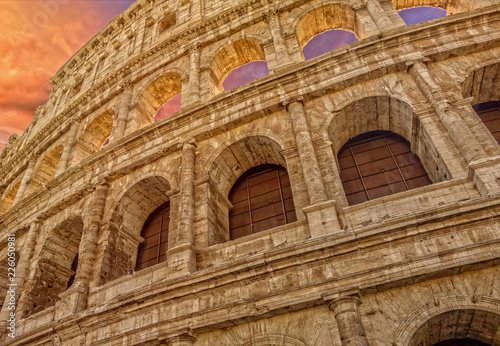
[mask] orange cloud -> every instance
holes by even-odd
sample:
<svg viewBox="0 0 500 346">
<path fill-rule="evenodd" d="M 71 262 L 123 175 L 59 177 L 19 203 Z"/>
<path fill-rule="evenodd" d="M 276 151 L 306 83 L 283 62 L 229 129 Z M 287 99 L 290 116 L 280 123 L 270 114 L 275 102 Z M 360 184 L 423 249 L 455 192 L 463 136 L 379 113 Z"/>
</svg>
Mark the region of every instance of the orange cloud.
<svg viewBox="0 0 500 346">
<path fill-rule="evenodd" d="M 13 1 L 0 1 L 0 69 L 0 137 L 0 142 L 5 144 L 12 133 L 22 134 L 33 118 L 35 109 L 47 101 L 52 87 L 48 81 L 68 59 L 115 16 L 131 4 L 133 0 L 95 1 L 73 1 L 63 0 Z M 5 146 L 0 143 L 0 150 Z"/>
</svg>

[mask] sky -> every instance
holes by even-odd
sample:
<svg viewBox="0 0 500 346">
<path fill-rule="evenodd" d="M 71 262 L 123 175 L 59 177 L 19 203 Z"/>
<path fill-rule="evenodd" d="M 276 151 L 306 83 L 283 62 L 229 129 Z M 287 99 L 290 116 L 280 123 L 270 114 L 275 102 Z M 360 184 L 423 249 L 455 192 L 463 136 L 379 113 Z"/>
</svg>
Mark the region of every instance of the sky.
<svg viewBox="0 0 500 346">
<path fill-rule="evenodd" d="M 90 39 L 109 23 L 118 14 L 129 7 L 133 0 L 115 0 L 111 1 L 101 0 L 92 1 L 88 0 L 0 0 L 0 143 L 6 143 L 12 133 L 22 134 L 32 119 L 37 107 L 47 102 L 52 87 L 49 83 L 50 78 L 58 71 L 60 67 Z M 4 144 L 0 144 L 0 151 L 4 149 Z"/>
<path fill-rule="evenodd" d="M 4 147 L 12 133 L 21 135 L 32 120 L 37 107 L 46 103 L 52 88 L 49 81 L 64 63 L 117 15 L 129 7 L 135 0 L 0 0 L 0 152 Z M 332 30 L 312 39 L 304 49 L 304 55 L 308 59 L 356 40 L 353 34 L 340 30 Z M 266 62 L 253 62 L 232 72 L 223 83 L 225 90 L 244 84 L 248 81 L 268 74 Z M 402 15 L 409 25 L 419 21 L 437 18 L 445 14 L 444 10 L 428 8 L 407 10 Z M 169 101 L 158 113 L 154 119 L 159 120 L 178 110 L 180 106 L 181 95 L 179 94 Z"/>
</svg>

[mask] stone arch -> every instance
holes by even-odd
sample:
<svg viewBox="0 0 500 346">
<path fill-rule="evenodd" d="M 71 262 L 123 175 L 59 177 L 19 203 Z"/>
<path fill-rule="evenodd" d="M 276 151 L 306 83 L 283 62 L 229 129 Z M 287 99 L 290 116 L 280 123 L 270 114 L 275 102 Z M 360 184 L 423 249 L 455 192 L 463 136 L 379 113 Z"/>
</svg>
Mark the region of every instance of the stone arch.
<svg viewBox="0 0 500 346">
<path fill-rule="evenodd" d="M 410 143 L 412 152 L 418 155 L 430 179 L 434 183 L 451 179 L 451 174 L 434 144 L 431 136 L 424 131 L 418 118 L 409 104 L 399 99 L 387 96 L 376 96 L 359 99 L 346 105 L 335 114 L 328 127 L 328 136 L 333 146 L 335 156 L 338 154 L 343 145 L 351 139 L 361 134 L 379 130 L 392 132 L 401 136 Z M 374 110 L 369 112 L 365 110 Z"/>
<path fill-rule="evenodd" d="M 12 207 L 14 201 L 21 183 L 21 180 L 18 180 L 18 181 L 12 184 L 10 188 L 5 194 L 0 202 L 0 215 L 4 213 Z"/>
<path fill-rule="evenodd" d="M 132 183 L 125 189 L 112 208 L 112 213 L 110 221 L 114 223 L 120 228 L 126 229 L 130 233 L 140 234 L 142 225 L 152 211 L 162 204 L 168 201 L 167 192 L 171 189 L 171 185 L 169 181 L 166 177 L 157 175 L 150 175 Z"/>
<path fill-rule="evenodd" d="M 217 193 L 213 194 L 227 200 L 229 193 L 239 177 L 252 168 L 266 164 L 273 164 L 287 169 L 288 165 L 285 159 L 281 153 L 282 149 L 281 145 L 277 142 L 269 137 L 261 136 L 248 136 L 221 146 L 217 151 L 217 155 L 212 160 L 208 162 L 208 173 L 210 181 L 215 182 Z M 229 240 L 229 210 L 231 206 L 229 202 L 223 203 L 217 198 L 208 199 L 208 206 L 209 214 L 213 215 L 209 228 L 214 238 L 224 242 Z M 298 194 L 300 184 L 297 177 L 293 174 L 289 174 L 291 187 L 296 209 L 299 210 L 303 203 L 295 198 Z"/>
<path fill-rule="evenodd" d="M 415 332 L 408 345 L 413 346 L 417 345 L 422 346 L 432 346 L 439 342 L 452 339 L 468 339 L 482 342 L 491 345 L 495 345 L 500 343 L 500 315 L 498 314 L 482 310 L 472 309 L 461 309 L 459 310 L 454 310 L 442 313 L 429 319 Z"/>
<path fill-rule="evenodd" d="M 177 72 L 166 72 L 147 84 L 142 91 L 134 104 L 136 105 L 138 113 L 146 123 L 150 123 L 154 122 L 154 116 L 164 104 L 174 96 L 182 92 L 182 86 L 181 75 Z"/>
<path fill-rule="evenodd" d="M 500 62 L 494 63 L 477 67 L 467 75 L 462 85 L 462 96 L 465 98 L 472 97 L 472 105 L 473 105 L 490 101 L 500 101 Z"/>
<path fill-rule="evenodd" d="M 71 266 L 74 259 L 79 250 L 80 243 L 84 226 L 83 219 L 79 216 L 72 215 L 51 229 L 36 256 L 33 265 L 34 270 L 25 286 L 24 293 L 19 304 L 24 318 L 33 314 L 55 305 L 60 300 L 59 295 L 67 289 L 68 282 L 70 278 L 75 272 L 71 270 Z"/>
<path fill-rule="evenodd" d="M 464 316 L 472 317 L 468 321 L 477 321 L 475 327 L 483 327 L 479 329 L 476 328 L 475 332 L 479 332 L 471 338 L 480 337 L 479 341 L 494 344 L 499 342 L 498 338 L 500 334 L 498 330 L 500 327 L 500 300 L 487 296 L 474 297 L 473 302 L 469 297 L 463 296 L 451 296 L 442 298 L 434 304 L 428 304 L 423 306 L 409 314 L 405 320 L 401 322 L 396 331 L 394 337 L 395 345 L 400 346 L 418 345 L 419 338 L 426 335 L 425 331 L 436 322 L 441 321 L 453 321 L 453 318 L 462 312 L 466 312 Z M 483 321 L 491 320 L 492 317 L 496 322 L 496 332 L 490 333 L 489 341 L 484 332 L 489 329 L 484 327 Z M 451 337 L 467 337 L 467 335 L 448 335 Z M 432 345 L 425 342 L 420 345 Z M 444 323 L 449 326 L 454 324 L 453 323 Z M 473 317 L 476 311 L 478 316 Z M 447 333 L 446 326 L 443 332 Z M 453 332 L 451 329 L 447 332 Z"/>
<path fill-rule="evenodd" d="M 73 157 L 73 163 L 76 164 L 92 154 L 101 150 L 106 141 L 110 136 L 113 124 L 113 115 L 116 113 L 110 109 L 98 115 L 91 121 L 87 124 L 76 144 L 75 153 Z"/>
<path fill-rule="evenodd" d="M 271 345 L 276 346 L 306 346 L 306 344 L 301 341 L 286 335 L 256 335 L 258 336 L 253 336 L 249 339 L 239 345 L 240 346 L 267 346 Z"/>
<path fill-rule="evenodd" d="M 63 148 L 63 145 L 57 145 L 50 150 L 43 158 L 39 164 L 35 167 L 33 175 L 31 180 L 28 186 L 25 196 L 27 196 L 34 192 L 37 189 L 50 181 L 54 178 Z"/>
<path fill-rule="evenodd" d="M 272 164 L 279 165 L 286 168 L 286 163 L 283 157 L 280 153 L 283 148 L 274 140 L 269 137 L 263 136 L 247 136 L 219 148 L 218 154 L 209 165 L 208 173 L 211 178 L 219 183 L 219 188 L 224 195 L 228 194 L 231 188 L 239 177 L 251 168 L 265 164 Z"/>
<path fill-rule="evenodd" d="M 474 1 L 450 0 L 392 0 L 392 4 L 397 11 L 411 8 L 424 6 L 441 8 L 447 11 L 447 15 L 469 11 L 469 10 L 473 9 Z"/>
<path fill-rule="evenodd" d="M 214 55 L 209 66 L 210 78 L 210 89 L 213 96 L 223 90 L 222 83 L 231 71 L 250 62 L 257 61 L 267 61 L 264 50 L 260 41 L 255 38 L 247 37 L 228 44 L 218 50 Z"/>
<path fill-rule="evenodd" d="M 337 2 L 314 8 L 298 17 L 295 26 L 295 35 L 303 58 L 303 50 L 306 44 L 314 37 L 328 30 L 339 29 L 349 31 L 355 34 L 358 39 L 364 38 L 366 34 L 355 10 L 352 6 L 343 2 Z"/>
<path fill-rule="evenodd" d="M 167 177 L 151 174 L 146 177 L 143 176 L 127 185 L 123 190 L 110 209 L 111 215 L 107 224 L 104 228 L 104 232 L 108 234 L 107 246 L 106 250 L 105 259 L 102 265 L 100 276 L 104 278 L 102 283 L 113 280 L 126 274 L 129 270 L 133 270 L 136 266 L 137 251 L 140 243 L 144 240 L 140 235 L 144 224 L 152 212 L 162 205 L 170 200 L 168 193 L 171 189 L 171 185 Z M 173 235 L 169 234 L 169 241 Z"/>
</svg>

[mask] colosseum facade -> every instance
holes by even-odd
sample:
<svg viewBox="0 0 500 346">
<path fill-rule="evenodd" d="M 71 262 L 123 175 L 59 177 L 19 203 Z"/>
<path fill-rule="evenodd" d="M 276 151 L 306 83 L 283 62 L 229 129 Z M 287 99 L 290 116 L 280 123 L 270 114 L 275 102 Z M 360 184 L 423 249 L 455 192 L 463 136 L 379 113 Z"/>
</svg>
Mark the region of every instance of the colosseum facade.
<svg viewBox="0 0 500 346">
<path fill-rule="evenodd" d="M 0 342 L 6 345 L 78 345 L 269 346 L 384 345 L 388 346 L 475 345 L 500 345 L 500 43 L 500 4 L 495 0 L 138 0 L 80 49 L 50 80 L 54 86 L 48 102 L 37 109 L 34 119 L 22 137 L 13 135 L 0 157 Z M 306 61 L 302 50 L 313 37 L 331 28 L 354 32 L 357 41 Z M 269 75 L 224 92 L 222 82 L 231 71 L 252 61 L 266 61 Z M 397 11 L 422 5 L 442 7 L 447 16 L 407 27 Z M 154 122 L 160 106 L 180 92 L 180 111 Z M 8 276 L 15 262 L 15 277 Z"/>
</svg>

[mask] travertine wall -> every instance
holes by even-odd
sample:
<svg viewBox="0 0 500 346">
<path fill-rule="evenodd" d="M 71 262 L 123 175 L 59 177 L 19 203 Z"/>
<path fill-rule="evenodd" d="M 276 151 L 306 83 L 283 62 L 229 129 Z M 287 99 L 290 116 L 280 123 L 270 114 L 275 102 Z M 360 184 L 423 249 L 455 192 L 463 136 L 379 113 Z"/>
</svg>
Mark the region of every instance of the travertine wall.
<svg viewBox="0 0 500 346">
<path fill-rule="evenodd" d="M 2 342 L 13 345 L 430 345 L 449 338 L 468 337 L 494 345 L 500 344 L 499 239 L 500 148 L 472 108 L 475 104 L 499 100 L 500 32 L 500 6 L 493 1 L 352 1 L 181 1 L 139 0 L 115 19 L 79 51 L 51 79 L 55 86 L 48 103 L 38 109 L 34 120 L 22 137 L 13 136 L 0 158 L 0 300 L 6 302 L 7 234 L 16 234 L 19 251 L 16 281 L 18 285 L 16 339 L 7 336 L 5 303 L 0 311 Z M 348 139 L 373 130 L 393 131 L 408 140 L 434 184 L 349 206 L 340 179 L 337 154 Z M 246 170 L 264 163 L 281 165 L 288 170 L 298 221 L 232 241 L 229 236 L 229 190 Z M 150 214 L 168 200 L 171 206 L 167 261 L 134 273 L 142 226 Z M 301 49 L 314 35 L 336 27 L 354 32 L 359 41 L 304 62 Z M 221 83 L 231 70 L 256 59 L 267 61 L 270 75 L 223 93 Z M 442 6 L 449 16 L 406 28 L 396 10 L 421 5 Z M 154 115 L 164 102 L 182 92 L 181 111 L 154 123 Z M 73 259 L 79 253 L 75 283 L 67 290 Z"/>
</svg>

